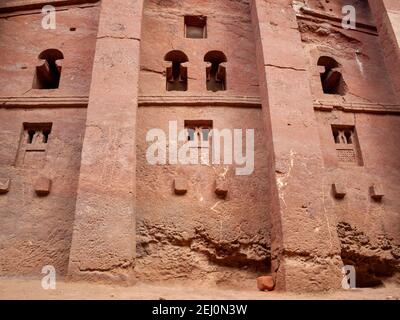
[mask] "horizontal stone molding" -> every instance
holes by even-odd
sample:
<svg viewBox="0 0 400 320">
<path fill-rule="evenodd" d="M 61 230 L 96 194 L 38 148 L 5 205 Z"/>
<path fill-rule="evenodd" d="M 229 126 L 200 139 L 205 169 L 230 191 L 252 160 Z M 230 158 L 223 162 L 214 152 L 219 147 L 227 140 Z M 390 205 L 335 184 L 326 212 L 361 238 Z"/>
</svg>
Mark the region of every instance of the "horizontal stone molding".
<svg viewBox="0 0 400 320">
<path fill-rule="evenodd" d="M 341 110 L 345 112 L 370 113 L 381 114 L 393 114 L 400 115 L 400 105 L 394 104 L 367 103 L 350 102 L 346 103 L 344 102 L 340 103 L 336 102 L 318 101 L 314 101 L 314 110 L 325 111 Z"/>
<path fill-rule="evenodd" d="M 154 106 L 222 106 L 237 107 L 260 108 L 262 107 L 260 98 L 255 96 L 192 96 L 188 97 L 182 96 L 139 96 L 138 103 L 139 107 Z M 82 108 L 86 108 L 89 101 L 89 96 L 65 96 L 55 97 L 35 96 L 33 97 L 0 97 L 0 107 L 5 108 L 54 108 L 59 107 Z M 400 105 L 395 104 L 373 103 L 347 102 L 336 102 L 316 100 L 314 103 L 314 109 L 321 111 L 341 110 L 345 112 L 371 113 L 384 114 L 400 114 Z"/>
<path fill-rule="evenodd" d="M 74 5 L 90 3 L 96 3 L 100 0 L 9 0 L 7 1 L 0 1 L 0 13 L 7 13 L 17 11 L 22 11 L 40 9 L 45 5 L 60 6 Z"/>
<path fill-rule="evenodd" d="M 169 106 L 167 105 L 176 106 L 229 106 L 240 107 L 257 108 L 261 108 L 261 101 L 260 97 L 254 96 L 186 96 L 139 96 L 138 103 L 139 107 L 152 106 Z"/>
<path fill-rule="evenodd" d="M 57 107 L 85 108 L 88 106 L 89 96 L 70 96 L 50 97 L 36 96 L 34 97 L 0 97 L 0 107 L 5 108 L 13 108 L 17 107 L 26 108 L 34 108 Z"/>
<path fill-rule="evenodd" d="M 221 96 L 217 97 L 213 96 L 192 96 L 188 97 L 182 96 L 139 96 L 138 103 L 140 107 L 147 106 L 233 106 L 238 107 L 261 108 L 261 101 L 259 97 L 249 96 L 231 96 L 225 97 Z M 38 96 L 33 96 L 29 97 L 0 97 L 0 107 L 7 108 L 13 108 L 18 107 L 25 108 L 62 107 L 75 107 L 86 108 L 88 104 L 89 98 L 88 96 L 62 96 L 58 97 Z"/>
</svg>

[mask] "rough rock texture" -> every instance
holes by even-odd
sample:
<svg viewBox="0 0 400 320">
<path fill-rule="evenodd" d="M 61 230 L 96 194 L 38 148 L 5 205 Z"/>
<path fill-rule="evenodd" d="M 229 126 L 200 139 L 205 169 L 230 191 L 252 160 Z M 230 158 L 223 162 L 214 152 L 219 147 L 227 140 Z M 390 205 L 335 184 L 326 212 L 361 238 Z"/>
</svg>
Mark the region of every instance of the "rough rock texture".
<svg viewBox="0 0 400 320">
<path fill-rule="evenodd" d="M 138 242 L 136 270 L 139 278 L 143 280 L 154 280 L 189 279 L 196 280 L 201 279 L 206 283 L 237 285 L 239 281 L 253 280 L 258 275 L 269 271 L 269 249 L 263 235 L 254 235 L 252 239 L 243 236 L 239 239 L 229 239 L 223 240 L 215 239 L 205 230 L 206 226 L 196 226 L 193 233 L 181 232 L 176 226 L 156 225 L 148 226 L 148 221 L 138 224 Z"/>
<path fill-rule="evenodd" d="M 312 105 L 312 94 L 309 83 L 310 78 L 306 68 L 307 64 L 297 24 L 295 12 L 288 2 L 277 2 L 253 1 L 254 28 L 258 31 L 257 51 L 259 72 L 262 80 L 260 84 L 263 106 L 264 120 L 267 128 L 271 128 L 266 142 L 274 151 L 269 160 L 274 162 L 275 172 L 268 172 L 277 189 L 273 192 L 271 241 L 272 271 L 277 273 L 276 284 L 278 290 L 321 290 L 340 287 L 340 270 L 341 264 L 339 242 L 334 228 L 333 219 L 324 208 L 325 193 L 321 188 L 324 176 L 322 154 L 319 144 L 317 125 Z"/>
<path fill-rule="evenodd" d="M 395 273 L 400 272 L 400 245 L 393 245 L 393 238 L 389 238 L 385 233 L 372 240 L 363 232 L 345 222 L 339 222 L 338 227 L 338 233 L 341 243 L 341 254 L 344 264 L 356 266 L 356 279 L 357 287 L 368 287 L 382 284 L 382 279 L 392 277 Z"/>
<path fill-rule="evenodd" d="M 2 143 L 0 145 L 1 162 L 0 169 L 0 176 L 10 180 L 10 188 L 7 194 L 0 195 L 0 210 L 1 214 L 0 235 L 0 271 L 2 275 L 39 275 L 43 266 L 49 264 L 53 264 L 61 275 L 66 273 L 68 264 L 72 230 L 74 219 L 77 182 L 80 164 L 80 156 L 86 118 L 86 109 L 70 109 L 58 108 L 56 113 L 46 109 L 39 109 L 19 108 L 17 109 L 1 109 L 0 114 Z M 49 146 L 45 158 L 40 158 L 36 161 L 32 161 L 28 158 L 21 164 L 14 162 L 20 152 L 20 141 L 22 133 L 22 122 L 36 123 L 44 120 L 53 122 L 53 127 L 48 142 Z M 51 193 L 46 197 L 38 197 L 35 192 L 36 179 L 43 175 L 52 179 L 52 186 Z"/>
<path fill-rule="evenodd" d="M 43 265 L 53 264 L 60 275 L 65 275 L 67 270 L 75 210 L 76 194 L 81 158 L 82 143 L 85 132 L 86 112 L 83 97 L 88 95 L 90 83 L 99 9 L 97 5 L 85 3 L 78 6 L 57 7 L 57 29 L 44 32 L 41 26 L 41 6 L 34 8 L 29 7 L 27 11 L 15 11 L 6 9 L 10 2 L 0 4 L 0 75 L 0 177 L 11 180 L 9 192 L 0 198 L 0 212 L 1 216 L 0 233 L 0 274 L 5 275 L 20 275 L 39 276 Z M 56 48 L 64 54 L 64 61 L 59 89 L 43 90 L 32 89 L 33 80 L 39 54 L 49 48 Z M 31 152 L 26 152 L 24 123 L 34 124 L 51 122 L 52 126 L 46 147 L 39 147 Z M 35 184 L 41 175 L 52 180 L 50 195 L 39 197 L 35 192 Z"/>
<path fill-rule="evenodd" d="M 39 97 L 39 101 L 51 97 L 76 97 L 87 96 L 89 91 L 97 28 L 99 8 L 97 4 L 81 4 L 83 5 L 57 8 L 56 16 L 57 29 L 44 31 L 41 24 L 43 16 L 40 9 L 29 11 L 0 13 L 0 59 L 1 63 L 0 92 L 0 97 Z M 63 67 L 59 90 L 45 90 L 32 89 L 35 68 L 39 62 L 38 56 L 43 51 L 50 48 L 60 49 L 64 56 L 62 63 Z"/>
<path fill-rule="evenodd" d="M 400 151 L 397 141 L 400 137 L 398 129 L 400 123 L 396 112 L 392 117 L 384 111 L 393 106 L 394 110 L 398 110 L 398 99 L 393 88 L 392 66 L 387 64 L 386 47 L 389 43 L 378 26 L 379 34 L 375 28 L 374 19 L 367 3 L 356 3 L 358 31 L 341 29 L 340 20 L 336 21 L 329 16 L 339 16 L 341 7 L 333 2 L 323 4 L 312 1 L 302 1 L 297 18 L 302 41 L 310 63 L 308 68 L 312 79 L 311 84 L 319 129 L 320 139 L 326 173 L 322 188 L 328 191 L 333 183 L 338 183 L 346 188 L 346 196 L 342 199 L 326 198 L 324 208 L 336 221 L 341 248 L 342 263 L 356 266 L 358 286 L 371 286 L 381 283 L 378 278 L 384 279 L 397 273 L 398 258 L 390 254 L 390 250 L 382 249 L 378 243 L 383 239 L 390 239 L 393 247 L 397 248 L 400 242 L 398 218 L 399 206 L 397 199 L 400 191 L 396 182 L 399 178 L 399 163 L 397 155 Z M 323 55 L 333 57 L 340 65 L 347 88 L 345 94 L 341 95 L 324 94 L 321 87 L 320 75 L 317 65 L 318 58 Z M 332 130 L 333 126 L 355 128 L 357 136 L 358 149 L 356 153 L 358 163 L 344 162 L 340 161 Z M 371 196 L 370 189 L 373 184 L 386 186 L 382 200 L 376 202 Z M 384 41 L 385 45 L 381 48 L 380 41 Z M 374 6 L 381 1 L 372 1 Z"/>
<path fill-rule="evenodd" d="M 102 0 L 101 7 L 87 117 L 85 138 L 83 143 L 82 158 L 77 196 L 75 219 L 69 265 L 69 275 L 71 279 L 101 279 L 105 281 L 121 281 L 130 283 L 133 278 L 132 273 L 135 255 L 135 231 L 134 211 L 135 197 L 136 143 L 135 139 L 138 83 L 142 1 L 130 0 Z M 128 91 L 124 85 L 128 83 L 132 84 L 132 89 Z"/>
<path fill-rule="evenodd" d="M 276 290 L 301 291 L 339 289 L 342 281 L 341 266 L 348 264 L 356 266 L 357 286 L 376 286 L 398 277 L 400 254 L 400 159 L 400 48 L 400 6 L 398 0 L 214 0 L 208 1 L 184 0 L 87 0 L 12 0 L 0 3 L 0 275 L 39 276 L 43 265 L 55 265 L 58 274 L 73 279 L 130 283 L 137 279 L 144 281 L 196 280 L 240 287 L 263 275 L 272 280 Z M 254 129 L 255 172 L 247 176 L 235 175 L 235 165 L 198 165 L 151 164 L 146 160 L 147 134 L 154 127 L 168 132 L 169 121 L 175 121 L 178 131 L 196 122 L 217 129 Z M 44 31 L 41 26 L 41 7 L 46 4 L 55 5 L 57 12 L 57 29 Z M 198 39 L 184 37 L 194 16 L 206 17 L 206 38 Z M 357 15 L 356 30 L 345 30 L 341 25 L 343 5 L 354 5 Z M 43 79 L 53 79 L 61 69 L 59 88 L 41 89 Z M 46 50 L 64 58 L 46 64 L 38 56 Z M 379 186 L 379 202 L 371 193 L 371 186 Z M 187 91 L 167 91 L 169 87 Z"/>
<path fill-rule="evenodd" d="M 366 24 L 359 27 L 358 31 L 346 30 L 341 27 L 341 20 L 331 21 L 317 16 L 318 10 L 312 10 L 305 6 L 303 10 L 299 10 L 298 19 L 298 25 L 304 48 L 309 60 L 308 69 L 312 76 L 311 88 L 315 99 L 324 101 L 328 100 L 332 103 L 353 102 L 392 104 L 397 104 L 395 93 L 391 85 L 391 80 L 387 72 L 382 72 L 384 65 L 384 56 L 382 50 L 377 50 L 380 46 L 373 20 L 370 16 L 368 7 L 361 5 L 357 5 L 357 22 Z M 322 92 L 319 72 L 317 65 L 318 58 L 324 55 L 333 57 L 340 65 L 347 88 L 345 96 L 337 95 L 327 95 Z M 340 17 L 341 6 L 332 11 L 328 11 L 326 14 Z"/>
<path fill-rule="evenodd" d="M 264 134 L 259 108 L 240 107 L 240 101 L 259 98 L 257 73 L 249 3 L 245 1 L 170 1 L 166 2 L 148 1 L 144 7 L 140 84 L 139 88 L 142 100 L 170 98 L 168 105 L 154 106 L 149 102 L 139 108 L 138 121 L 138 158 L 137 179 L 143 183 L 137 185 L 137 257 L 135 270 L 139 279 L 174 279 L 178 278 L 197 279 L 202 278 L 220 283 L 237 283 L 238 279 L 253 279 L 269 270 L 270 254 L 270 233 L 269 204 L 261 200 L 269 197 L 269 186 L 263 182 L 267 179 L 268 163 L 263 161 L 266 157 L 261 141 Z M 161 128 L 168 133 L 168 121 L 177 121 L 178 130 L 183 129 L 185 120 L 212 120 L 214 129 L 255 129 L 255 173 L 249 176 L 235 176 L 233 165 L 178 165 L 154 166 L 148 164 L 145 155 L 148 144 L 144 143 L 147 131 L 153 128 Z M 165 69 L 167 65 L 163 56 L 172 50 L 182 50 L 188 57 L 189 90 L 185 92 L 165 90 Z M 220 50 L 227 56 L 227 91 L 207 92 L 204 56 L 211 50 Z M 188 39 L 183 37 L 184 31 L 183 15 L 207 15 L 207 39 Z M 174 179 L 179 177 L 186 179 L 187 191 L 184 196 L 176 196 L 173 192 Z M 228 190 L 226 197 L 219 197 L 215 192 L 215 181 L 223 178 Z M 211 106 L 219 96 L 225 99 L 217 109 Z M 210 101 L 201 108 L 195 106 L 202 101 Z M 148 198 L 149 192 L 153 194 L 152 202 Z"/>
<path fill-rule="evenodd" d="M 135 270 L 139 278 L 150 279 L 156 276 L 169 279 L 178 278 L 197 278 L 199 273 L 206 277 L 208 272 L 213 273 L 215 277 L 231 279 L 225 275 L 231 272 L 236 266 L 253 279 L 269 268 L 270 220 L 268 213 L 268 203 L 260 200 L 268 198 L 269 186 L 262 182 L 267 176 L 268 164 L 262 160 L 266 157 L 261 142 L 264 132 L 260 117 L 261 109 L 230 107 L 201 107 L 177 107 L 171 106 L 164 108 L 147 106 L 139 108 L 138 121 L 142 124 L 138 129 L 137 137 L 139 141 L 145 141 L 146 132 L 155 126 L 168 132 L 168 121 L 178 120 L 178 130 L 183 129 L 184 119 L 214 119 L 214 128 L 255 128 L 256 143 L 255 148 L 255 174 L 248 176 L 236 176 L 234 165 L 149 165 L 145 157 L 148 144 L 142 143 L 138 144 L 137 159 L 137 180 L 143 182 L 137 185 L 137 248 L 138 253 Z M 223 200 L 215 192 L 215 179 L 224 178 L 230 191 Z M 174 191 L 174 179 L 185 179 L 187 191 L 184 195 L 176 195 Z M 150 202 L 148 198 L 150 192 L 153 196 Z"/>
<path fill-rule="evenodd" d="M 230 1 L 226 0 L 197 1 L 193 0 L 188 1 L 174 0 L 162 1 L 150 0 L 145 3 L 143 18 L 143 31 L 141 47 L 141 57 L 140 94 L 144 96 L 151 96 L 194 97 L 204 95 L 214 99 L 221 97 L 241 96 L 250 97 L 259 96 L 257 67 L 255 57 L 255 44 L 251 21 L 249 1 L 241 0 Z M 168 64 L 164 60 L 164 56 L 172 50 L 180 50 L 187 55 L 189 61 L 185 64 L 188 68 L 189 85 L 188 92 L 165 91 L 165 69 Z M 205 83 L 206 77 L 204 56 L 211 50 L 222 51 L 227 58 L 227 91 L 208 92 Z M 207 39 L 190 39 L 184 37 L 184 15 L 207 15 Z"/>
</svg>

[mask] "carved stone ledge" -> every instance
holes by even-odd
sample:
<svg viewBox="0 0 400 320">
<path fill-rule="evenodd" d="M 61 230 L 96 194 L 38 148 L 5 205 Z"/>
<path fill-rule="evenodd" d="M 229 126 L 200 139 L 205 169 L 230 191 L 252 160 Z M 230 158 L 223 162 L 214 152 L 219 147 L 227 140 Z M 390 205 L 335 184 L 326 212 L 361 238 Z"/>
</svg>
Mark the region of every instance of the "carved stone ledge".
<svg viewBox="0 0 400 320">
<path fill-rule="evenodd" d="M 5 194 L 9 192 L 10 184 L 10 179 L 8 178 L 0 178 L 0 194 Z"/>
<path fill-rule="evenodd" d="M 185 178 L 179 177 L 174 179 L 174 191 L 176 195 L 183 195 L 187 193 L 188 189 L 187 181 Z"/>
<path fill-rule="evenodd" d="M 400 114 L 400 105 L 392 104 L 368 103 L 360 103 L 354 102 L 344 103 L 321 101 L 314 101 L 314 109 L 321 111 L 333 111 L 334 109 L 339 110 L 346 112 L 368 113 L 383 114 Z"/>
<path fill-rule="evenodd" d="M 13 108 L 17 107 L 30 108 L 41 107 L 39 108 L 54 107 L 65 107 L 82 108 L 86 108 L 90 99 L 86 96 L 62 96 L 58 97 L 40 96 L 32 96 L 30 97 L 0 97 L 0 107 L 7 108 Z"/>
<path fill-rule="evenodd" d="M 39 177 L 36 181 L 34 186 L 36 194 L 40 197 L 44 197 L 50 194 L 52 182 L 51 179 L 50 179 L 46 177 Z"/>
<path fill-rule="evenodd" d="M 253 96 L 139 96 L 138 103 L 140 107 L 149 106 L 169 106 L 167 105 L 176 106 L 229 106 L 240 107 L 257 108 L 261 108 L 261 101 L 259 97 Z"/>
<path fill-rule="evenodd" d="M 31 10 L 40 9 L 46 5 L 51 5 L 55 7 L 59 6 L 74 5 L 89 3 L 95 3 L 100 1 L 98 0 L 10 0 L 6 1 L 0 1 L 0 13 L 7 13 L 16 11 Z"/>
</svg>

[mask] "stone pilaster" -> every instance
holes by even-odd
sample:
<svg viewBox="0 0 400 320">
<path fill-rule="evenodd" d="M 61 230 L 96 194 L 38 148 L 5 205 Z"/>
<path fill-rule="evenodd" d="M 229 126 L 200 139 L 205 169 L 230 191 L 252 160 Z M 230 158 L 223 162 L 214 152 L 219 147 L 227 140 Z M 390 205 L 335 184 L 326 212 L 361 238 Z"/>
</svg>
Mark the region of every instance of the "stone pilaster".
<svg viewBox="0 0 400 320">
<path fill-rule="evenodd" d="M 135 259 L 135 171 L 136 167 L 135 148 L 135 140 L 137 105 L 141 26 L 143 0 L 102 0 L 95 56 L 87 115 L 86 129 L 83 147 L 74 226 L 69 266 L 69 279 L 77 279 L 128 282 L 132 279 L 132 275 Z"/>
<path fill-rule="evenodd" d="M 310 87 L 310 80 L 294 10 L 291 6 L 291 1 L 272 1 L 252 0 L 252 17 L 257 45 L 257 55 L 262 102 L 267 134 L 265 147 L 271 150 L 269 162 L 272 161 L 270 181 L 265 182 L 276 185 L 275 192 L 271 195 L 272 211 L 272 270 L 276 279 L 277 290 L 302 291 L 336 289 L 341 287 L 341 269 L 340 246 L 336 230 L 335 218 L 329 215 L 325 207 L 324 202 L 330 191 L 324 189 L 324 168 Z"/>
<path fill-rule="evenodd" d="M 400 100 L 400 1 L 396 0 L 369 0 L 369 4 L 376 23 L 383 52 L 386 66 L 398 99 Z"/>
</svg>

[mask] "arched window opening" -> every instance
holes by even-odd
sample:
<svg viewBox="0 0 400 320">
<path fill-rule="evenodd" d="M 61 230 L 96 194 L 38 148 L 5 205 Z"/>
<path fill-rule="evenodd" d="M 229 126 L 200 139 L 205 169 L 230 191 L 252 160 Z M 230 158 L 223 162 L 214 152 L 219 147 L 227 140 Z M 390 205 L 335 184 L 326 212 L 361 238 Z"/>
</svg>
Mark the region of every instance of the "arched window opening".
<svg viewBox="0 0 400 320">
<path fill-rule="evenodd" d="M 347 87 L 343 78 L 342 73 L 340 66 L 336 60 L 330 57 L 326 56 L 321 56 L 318 61 L 317 65 L 324 68 L 320 71 L 320 75 L 323 92 L 326 94 L 332 94 L 345 95 Z"/>
<path fill-rule="evenodd" d="M 47 49 L 40 54 L 38 58 L 41 60 L 40 65 L 36 67 L 36 71 L 33 84 L 33 89 L 57 89 L 59 86 L 62 66 L 56 61 L 64 59 L 62 52 L 56 49 Z"/>
<path fill-rule="evenodd" d="M 183 64 L 189 60 L 186 55 L 181 51 L 177 50 L 173 50 L 166 54 L 164 60 L 171 62 L 171 66 L 166 68 L 166 87 L 167 91 L 187 91 L 188 85 L 188 75 L 187 68 Z"/>
<path fill-rule="evenodd" d="M 204 61 L 208 63 L 206 70 L 206 82 L 207 90 L 213 92 L 226 90 L 226 68 L 223 64 L 228 61 L 224 53 L 220 51 L 210 51 L 204 56 Z"/>
</svg>

